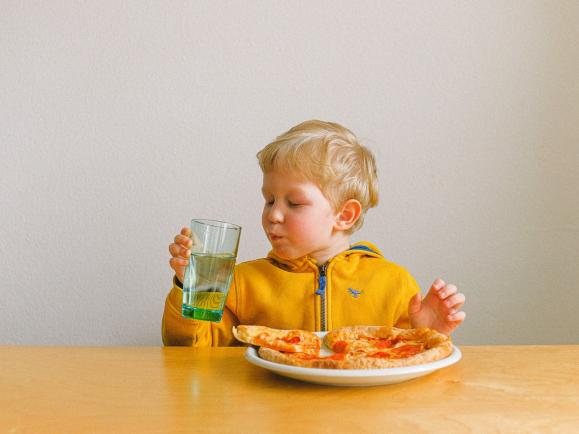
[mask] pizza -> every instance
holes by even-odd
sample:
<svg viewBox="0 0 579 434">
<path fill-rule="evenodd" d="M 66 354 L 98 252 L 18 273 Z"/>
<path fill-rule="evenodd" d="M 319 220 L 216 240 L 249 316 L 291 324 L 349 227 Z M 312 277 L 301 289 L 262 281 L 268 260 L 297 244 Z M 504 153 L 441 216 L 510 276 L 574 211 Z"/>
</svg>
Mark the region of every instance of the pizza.
<svg viewBox="0 0 579 434">
<path fill-rule="evenodd" d="M 233 328 L 233 334 L 239 341 L 250 344 L 286 353 L 315 354 L 319 354 L 322 342 L 320 338 L 312 332 L 301 330 L 283 330 L 275 329 L 263 326 L 241 325 Z"/>
<path fill-rule="evenodd" d="M 273 362 L 302 367 L 334 369 L 372 369 L 402 367 L 423 364 L 443 359 L 452 353 L 453 349 L 451 341 L 447 336 L 427 328 L 407 329 L 379 326 L 353 326 L 336 329 L 325 334 L 323 344 L 333 352 L 324 356 L 319 350 L 306 352 L 293 349 L 289 351 L 271 345 L 251 344 L 260 346 L 258 353 L 260 357 Z M 297 330 L 289 331 L 279 330 L 282 336 L 287 332 L 287 337 L 294 336 L 298 333 L 315 334 Z"/>
<path fill-rule="evenodd" d="M 453 350 L 450 338 L 438 331 L 427 328 L 404 329 L 400 328 L 379 326 L 355 326 L 351 327 L 344 327 L 327 333 L 324 339 L 324 344 L 336 354 L 344 354 L 348 365 L 355 365 L 355 368 L 384 368 L 409 366 L 427 363 L 442 359 L 450 355 Z"/>
</svg>

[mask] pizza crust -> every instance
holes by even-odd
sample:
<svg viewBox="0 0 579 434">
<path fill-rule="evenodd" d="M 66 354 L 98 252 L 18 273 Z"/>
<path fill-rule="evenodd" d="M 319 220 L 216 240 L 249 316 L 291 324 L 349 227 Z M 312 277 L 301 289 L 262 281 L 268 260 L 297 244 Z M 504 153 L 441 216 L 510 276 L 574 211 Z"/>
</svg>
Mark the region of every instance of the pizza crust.
<svg viewBox="0 0 579 434">
<path fill-rule="evenodd" d="M 322 343 L 321 339 L 312 332 L 301 330 L 283 330 L 275 329 L 263 326 L 241 325 L 232 328 L 233 335 L 240 341 L 249 344 L 281 351 L 295 353 L 318 354 Z"/>
</svg>

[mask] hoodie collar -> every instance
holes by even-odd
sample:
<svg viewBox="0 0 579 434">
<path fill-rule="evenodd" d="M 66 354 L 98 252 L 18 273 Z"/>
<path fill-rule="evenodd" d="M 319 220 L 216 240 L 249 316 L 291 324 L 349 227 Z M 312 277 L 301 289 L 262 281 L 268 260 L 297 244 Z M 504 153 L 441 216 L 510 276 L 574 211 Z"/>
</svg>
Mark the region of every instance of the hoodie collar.
<svg viewBox="0 0 579 434">
<path fill-rule="evenodd" d="M 319 265 L 316 260 L 307 255 L 299 258 L 289 260 L 281 258 L 270 251 L 267 257 L 268 259 L 281 268 L 295 272 L 306 272 L 311 271 L 312 268 L 317 268 Z M 349 246 L 351 247 L 328 260 L 328 264 L 337 261 L 335 260 L 343 259 L 351 255 L 378 257 L 382 257 L 382 253 L 373 243 L 362 241 Z"/>
</svg>

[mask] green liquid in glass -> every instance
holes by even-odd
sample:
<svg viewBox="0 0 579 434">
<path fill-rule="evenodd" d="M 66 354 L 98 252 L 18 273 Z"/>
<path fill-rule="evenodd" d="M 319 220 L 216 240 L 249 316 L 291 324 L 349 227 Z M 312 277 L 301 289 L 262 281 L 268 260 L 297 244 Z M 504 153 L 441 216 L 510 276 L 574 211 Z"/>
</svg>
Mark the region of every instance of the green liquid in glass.
<svg viewBox="0 0 579 434">
<path fill-rule="evenodd" d="M 190 264 L 185 277 L 183 296 L 182 315 L 187 318 L 216 322 L 221 321 L 224 306 L 231 281 L 233 269 L 235 264 L 235 256 L 226 254 L 204 254 L 192 253 L 190 260 Z"/>
</svg>

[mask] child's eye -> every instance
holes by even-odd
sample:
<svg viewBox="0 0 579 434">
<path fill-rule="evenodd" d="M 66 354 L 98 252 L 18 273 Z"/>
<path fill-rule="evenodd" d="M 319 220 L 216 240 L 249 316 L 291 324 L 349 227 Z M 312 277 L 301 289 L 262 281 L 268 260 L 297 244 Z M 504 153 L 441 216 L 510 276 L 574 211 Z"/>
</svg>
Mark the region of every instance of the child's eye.
<svg viewBox="0 0 579 434">
<path fill-rule="evenodd" d="M 300 205 L 302 204 L 292 202 L 288 202 L 288 205 L 293 208 L 296 207 L 302 206 Z"/>
<path fill-rule="evenodd" d="M 266 205 L 269 206 L 273 205 L 274 201 L 272 200 L 270 201 L 266 200 Z"/>
</svg>

